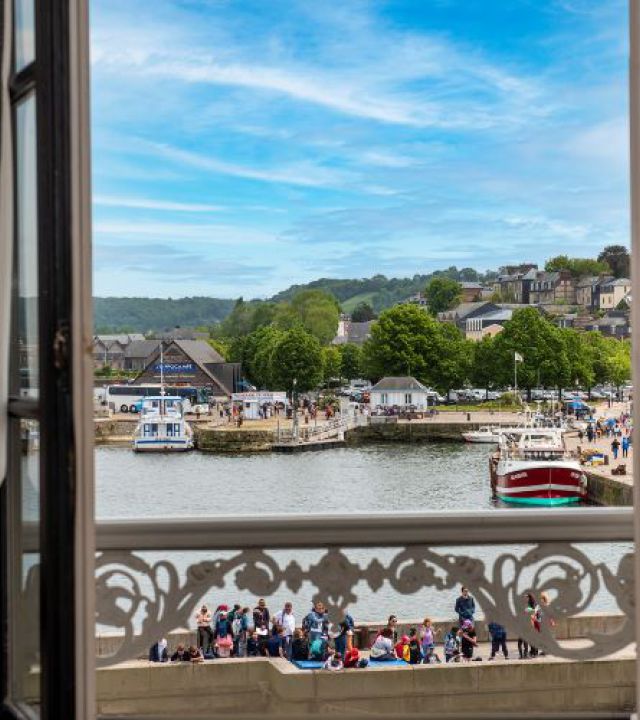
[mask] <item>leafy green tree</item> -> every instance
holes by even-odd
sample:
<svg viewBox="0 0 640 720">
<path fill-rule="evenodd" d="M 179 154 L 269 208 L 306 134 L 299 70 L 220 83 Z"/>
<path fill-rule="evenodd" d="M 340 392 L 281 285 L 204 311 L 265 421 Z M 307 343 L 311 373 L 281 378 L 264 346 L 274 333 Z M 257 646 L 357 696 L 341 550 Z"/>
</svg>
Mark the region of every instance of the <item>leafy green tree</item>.
<svg viewBox="0 0 640 720">
<path fill-rule="evenodd" d="M 611 271 L 607 263 L 588 258 L 570 258 L 566 255 L 560 255 L 548 260 L 545 265 L 545 270 L 548 272 L 567 270 L 575 277 L 593 276 Z"/>
<path fill-rule="evenodd" d="M 593 374 L 593 380 L 592 384 L 602 384 L 609 381 L 608 372 L 609 372 L 608 359 L 610 351 L 610 347 L 607 339 L 599 331 L 589 331 L 581 334 L 581 341 L 585 352 L 589 355 L 591 367 Z"/>
<path fill-rule="evenodd" d="M 401 304 L 382 312 L 379 318 L 372 326 L 370 339 L 363 346 L 363 362 L 366 375 L 371 378 L 379 378 L 385 376 L 403 376 L 410 375 L 427 384 L 432 384 L 434 366 L 442 337 L 436 320 L 418 306 L 411 304 Z"/>
<path fill-rule="evenodd" d="M 458 328 L 450 323 L 443 323 L 438 325 L 438 352 L 434 358 L 432 375 L 434 384 L 439 391 L 448 393 L 453 388 L 463 386 L 470 374 L 472 353 L 471 342 L 466 340 Z"/>
<path fill-rule="evenodd" d="M 225 359 L 229 357 L 231 352 L 231 344 L 228 340 L 209 338 L 207 342 Z"/>
<path fill-rule="evenodd" d="M 236 338 L 231 345 L 231 357 L 233 361 L 242 363 L 244 373 L 253 384 L 261 388 L 271 388 L 273 382 L 271 358 L 276 343 L 283 335 L 283 331 L 272 326 L 268 326 L 257 330 L 244 338 Z"/>
<path fill-rule="evenodd" d="M 425 294 L 427 305 L 431 313 L 435 315 L 455 307 L 460 302 L 462 295 L 462 287 L 458 282 L 447 277 L 435 277 L 426 287 Z"/>
<path fill-rule="evenodd" d="M 340 311 L 340 307 L 336 298 L 329 294 L 320 290 L 308 290 L 297 293 L 293 298 L 291 304 L 293 310 L 297 312 L 304 328 L 325 345 L 335 338 L 338 326 Z"/>
<path fill-rule="evenodd" d="M 275 310 L 272 322 L 274 326 L 282 330 L 289 330 L 301 325 L 301 322 L 299 314 L 289 303 L 285 302 L 278 304 Z"/>
<path fill-rule="evenodd" d="M 608 349 L 608 354 L 606 362 L 607 366 L 607 380 L 618 388 L 628 382 L 631 377 L 631 349 L 629 341 L 620 341 L 613 338 L 606 338 Z"/>
<path fill-rule="evenodd" d="M 563 340 L 558 328 L 543 318 L 535 308 L 524 308 L 513 313 L 511 320 L 505 323 L 504 329 L 494 340 L 495 357 L 494 364 L 498 384 L 502 386 L 514 385 L 514 353 L 522 355 L 523 362 L 518 363 L 517 373 L 518 377 L 518 386 L 527 390 L 529 397 L 531 389 L 537 385 L 563 387 L 568 381 L 570 368 Z"/>
<path fill-rule="evenodd" d="M 253 316 L 254 310 L 251 304 L 244 301 L 241 296 L 236 302 L 231 312 L 220 325 L 219 330 L 214 334 L 218 337 L 225 337 L 229 338 L 245 336 L 251 333 L 253 329 Z"/>
<path fill-rule="evenodd" d="M 579 332 L 571 328 L 567 328 L 560 331 L 562 335 L 569 364 L 569 385 L 577 384 L 585 388 L 590 388 L 593 386 L 595 377 L 593 353 L 590 345 L 584 340 L 584 333 Z"/>
<path fill-rule="evenodd" d="M 351 314 L 351 318 L 353 322 L 365 322 L 373 320 L 376 318 L 376 314 L 370 304 L 365 302 L 361 302 L 356 306 Z"/>
<path fill-rule="evenodd" d="M 265 327 L 273 323 L 277 308 L 277 304 L 270 302 L 260 302 L 255 304 L 251 321 L 252 332 L 262 327 Z"/>
<path fill-rule="evenodd" d="M 322 359 L 323 381 L 325 385 L 340 384 L 342 376 L 341 372 L 342 368 L 342 357 L 340 352 L 336 346 L 326 346 L 322 348 Z"/>
<path fill-rule="evenodd" d="M 607 264 L 615 278 L 630 277 L 630 257 L 628 249 L 624 246 L 620 245 L 611 245 L 605 247 L 598 256 L 598 261 Z"/>
<path fill-rule="evenodd" d="M 362 351 L 361 347 L 352 343 L 347 343 L 338 347 L 341 357 L 341 377 L 351 380 L 362 377 L 363 373 L 362 362 Z"/>
<path fill-rule="evenodd" d="M 496 386 L 496 374 L 494 364 L 495 357 L 494 338 L 488 335 L 473 345 L 471 352 L 471 363 L 469 371 L 469 378 L 474 387 L 484 388 L 487 392 Z"/>
<path fill-rule="evenodd" d="M 275 383 L 274 362 L 273 358 L 277 343 L 284 338 L 285 332 L 273 326 L 267 326 L 257 330 L 249 337 L 253 342 L 253 350 L 251 355 L 247 358 L 248 368 L 248 373 L 255 385 L 262 389 L 269 389 L 273 388 Z"/>
<path fill-rule="evenodd" d="M 459 272 L 458 280 L 466 282 L 477 282 L 479 279 L 479 273 L 475 269 L 471 268 L 462 268 Z"/>
<path fill-rule="evenodd" d="M 296 327 L 283 333 L 282 337 L 276 342 L 271 358 L 274 389 L 282 389 L 290 392 L 293 388 L 293 379 L 297 381 L 296 389 L 300 392 L 305 392 L 316 388 L 322 379 L 322 349 L 318 340 L 312 335 L 300 327 Z"/>
</svg>

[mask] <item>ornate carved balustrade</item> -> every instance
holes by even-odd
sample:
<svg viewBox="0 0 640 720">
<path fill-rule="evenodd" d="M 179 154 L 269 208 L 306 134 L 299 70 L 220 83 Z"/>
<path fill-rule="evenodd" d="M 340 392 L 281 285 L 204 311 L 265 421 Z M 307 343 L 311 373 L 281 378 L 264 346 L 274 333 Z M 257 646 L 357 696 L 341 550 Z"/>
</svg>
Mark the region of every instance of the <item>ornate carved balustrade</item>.
<svg viewBox="0 0 640 720">
<path fill-rule="evenodd" d="M 449 590 L 460 583 L 468 586 L 485 616 L 493 618 L 521 637 L 556 656 L 575 659 L 601 658 L 633 642 L 633 553 L 624 554 L 615 568 L 593 560 L 578 544 L 633 540 L 633 518 L 631 509 L 585 508 L 542 512 L 531 510 L 497 510 L 486 513 L 377 514 L 201 518 L 106 521 L 98 523 L 96 571 L 97 622 L 124 632 L 123 643 L 114 655 L 97 659 L 102 666 L 140 655 L 157 639 L 173 629 L 188 626 L 198 602 L 212 588 L 223 588 L 226 576 L 233 572 L 236 588 L 267 597 L 283 586 L 296 593 L 305 581 L 315 588 L 314 598 L 323 599 L 334 623 L 357 601 L 356 586 L 363 580 L 374 594 L 385 581 L 399 594 L 413 594 L 425 588 Z M 537 633 L 522 609 L 522 594 L 531 591 L 537 596 L 545 590 L 551 598 L 546 613 L 558 621 L 586 611 L 597 593 L 607 592 L 627 619 L 611 634 L 592 634 L 577 646 L 556 639 L 548 623 Z M 186 551 L 207 551 L 211 556 L 180 571 L 168 560 L 153 562 L 143 556 L 150 551 Z M 323 550 L 322 557 L 305 568 L 293 558 L 281 567 L 270 551 L 287 548 Z M 469 552 L 467 548 L 503 544 L 528 546 L 522 553 L 504 552 L 490 566 Z M 364 565 L 349 559 L 349 548 L 398 548 L 390 562 L 373 557 Z M 451 550 L 464 544 L 464 555 Z"/>
</svg>

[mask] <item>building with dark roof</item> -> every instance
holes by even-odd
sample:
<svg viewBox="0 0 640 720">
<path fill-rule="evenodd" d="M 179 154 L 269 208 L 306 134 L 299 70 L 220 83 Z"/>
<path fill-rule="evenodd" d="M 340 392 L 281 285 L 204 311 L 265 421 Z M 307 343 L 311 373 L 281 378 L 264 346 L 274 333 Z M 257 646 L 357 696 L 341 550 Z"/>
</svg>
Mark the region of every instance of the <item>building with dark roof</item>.
<svg viewBox="0 0 640 720">
<path fill-rule="evenodd" d="M 148 360 L 153 353 L 158 350 L 160 341 L 157 339 L 151 339 L 149 340 L 137 340 L 131 343 L 125 348 L 124 357 L 124 369 L 131 371 L 142 371 L 146 365 Z"/>
<path fill-rule="evenodd" d="M 606 311 L 616 309 L 618 305 L 628 294 L 631 291 L 632 285 L 630 280 L 626 278 L 620 278 L 616 279 L 611 279 L 605 283 L 602 283 L 600 287 L 599 309 Z"/>
<path fill-rule="evenodd" d="M 143 369 L 132 384 L 158 384 L 163 377 L 165 383 L 175 386 L 184 385 L 208 389 L 213 396 L 228 397 L 239 389 L 241 378 L 241 367 L 239 363 L 228 363 L 209 343 L 199 340 L 189 340 L 175 339 L 162 346 L 162 359 L 159 345 L 149 356 Z"/>
<path fill-rule="evenodd" d="M 374 321 L 356 322 L 349 320 L 345 320 L 340 322 L 337 335 L 332 342 L 333 345 L 341 345 L 350 343 L 354 344 L 361 345 L 371 336 L 371 327 Z"/>
<path fill-rule="evenodd" d="M 115 369 L 123 369 L 125 365 L 125 356 L 126 350 L 132 342 L 144 341 L 144 336 L 139 333 L 122 333 L 120 334 L 98 334 L 93 337 L 93 349 L 94 367 L 99 368 L 105 366 L 109 366 Z"/>
</svg>

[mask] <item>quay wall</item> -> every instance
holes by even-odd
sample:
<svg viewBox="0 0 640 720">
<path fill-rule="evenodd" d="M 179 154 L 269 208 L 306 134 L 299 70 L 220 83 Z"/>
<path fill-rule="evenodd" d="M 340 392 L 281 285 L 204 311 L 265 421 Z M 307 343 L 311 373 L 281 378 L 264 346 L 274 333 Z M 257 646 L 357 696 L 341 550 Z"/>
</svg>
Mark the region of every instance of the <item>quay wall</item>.
<svg viewBox="0 0 640 720">
<path fill-rule="evenodd" d="M 430 422 L 390 422 L 380 423 L 374 422 L 365 426 L 359 426 L 349 430 L 344 434 L 348 445 L 357 445 L 372 442 L 403 442 L 410 443 L 448 441 L 463 442 L 462 432 L 478 429 L 482 424 L 474 422 L 458 423 L 452 422 L 428 421 Z"/>
<path fill-rule="evenodd" d="M 584 638 L 596 634 L 610 634 L 616 632 L 626 620 L 625 616 L 620 614 L 600 613 L 588 613 L 558 620 L 554 630 L 555 638 L 562 640 L 572 640 Z M 382 620 L 378 622 L 362 622 L 357 624 L 354 636 L 354 645 L 360 649 L 366 649 L 370 647 L 380 629 L 385 626 L 386 621 Z M 96 656 L 103 657 L 115 653 L 122 641 L 122 634 L 110 633 L 96 636 Z M 181 629 L 167 634 L 169 648 L 175 648 L 180 643 L 188 646 L 197 642 L 195 630 Z M 453 619 L 434 619 L 433 623 L 437 639 L 441 642 L 444 636 L 455 622 Z M 398 636 L 406 635 L 411 627 L 420 628 L 423 618 L 398 620 Z M 489 642 L 489 637 L 486 622 L 479 618 L 475 626 L 479 642 Z M 512 641 L 517 638 L 509 637 Z"/>
<path fill-rule="evenodd" d="M 199 428 L 194 430 L 194 438 L 197 449 L 204 452 L 236 454 L 271 451 L 274 439 L 273 432 L 266 430 Z"/>
<path fill-rule="evenodd" d="M 587 488 L 589 500 L 595 504 L 605 506 L 633 506 L 633 486 L 629 475 L 627 482 L 591 471 L 584 469 L 587 476 Z"/>
<path fill-rule="evenodd" d="M 250 660 L 230 659 L 201 664 L 182 663 L 168 664 L 143 663 L 97 670 L 97 712 L 102 716 L 183 716 L 211 717 L 212 711 L 222 717 L 270 715 L 279 717 L 344 716 L 398 717 L 408 715 L 439 718 L 449 715 L 476 717 L 498 717 L 501 712 L 529 717 L 532 712 L 614 713 L 633 710 L 635 699 L 635 661 L 631 658 L 576 662 L 562 660 L 550 662 L 512 660 L 508 662 L 402 666 L 358 669 L 335 672 L 300 670 L 284 659 L 255 658 Z"/>
</svg>

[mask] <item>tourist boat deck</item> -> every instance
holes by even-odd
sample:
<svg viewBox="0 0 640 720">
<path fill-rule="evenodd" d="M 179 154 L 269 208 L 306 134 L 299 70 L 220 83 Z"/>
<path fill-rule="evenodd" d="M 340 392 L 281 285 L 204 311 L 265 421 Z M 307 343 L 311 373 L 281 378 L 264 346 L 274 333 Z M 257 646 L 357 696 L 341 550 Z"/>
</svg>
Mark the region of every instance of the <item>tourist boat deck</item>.
<svg viewBox="0 0 640 720">
<path fill-rule="evenodd" d="M 191 427 L 185 420 L 182 398 L 178 396 L 170 396 L 161 395 L 153 397 L 148 397 L 143 400 L 140 411 L 140 420 L 136 428 L 133 440 L 133 447 L 134 451 L 153 452 L 186 451 L 193 448 L 193 433 Z"/>
</svg>

